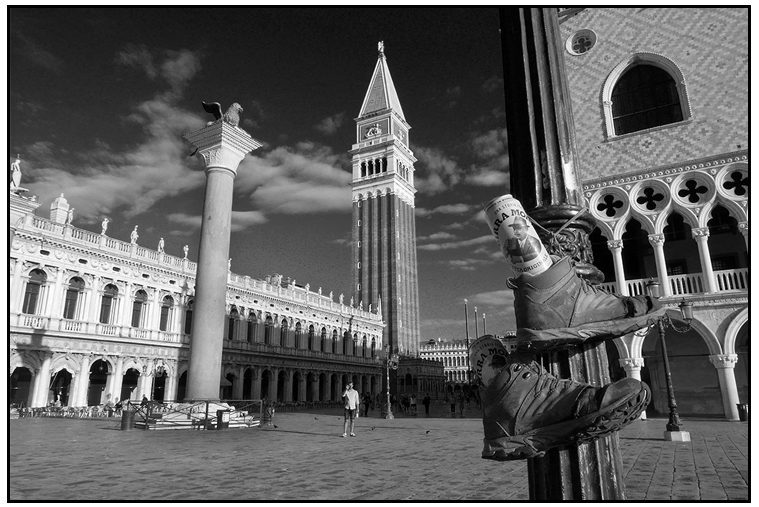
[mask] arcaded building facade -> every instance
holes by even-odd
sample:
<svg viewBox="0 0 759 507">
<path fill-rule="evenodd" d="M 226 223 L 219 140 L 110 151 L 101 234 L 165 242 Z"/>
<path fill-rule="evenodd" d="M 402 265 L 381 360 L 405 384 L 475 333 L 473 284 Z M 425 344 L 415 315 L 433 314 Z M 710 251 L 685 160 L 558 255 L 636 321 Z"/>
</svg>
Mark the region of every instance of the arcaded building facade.
<svg viewBox="0 0 759 507">
<path fill-rule="evenodd" d="M 38 408 L 58 399 L 67 406 L 96 406 L 108 398 L 140 400 L 143 395 L 156 400 L 184 400 L 195 285 L 196 263 L 181 258 L 108 236 L 106 231 L 94 232 L 73 226 L 64 195 L 52 202 L 49 218 L 36 215 L 40 203 L 18 191 L 10 191 L 9 377 L 9 402 Z M 380 361 L 384 325 L 376 309 L 370 311 L 344 304 L 307 286 L 303 288 L 276 274 L 260 280 L 229 272 L 226 297 L 226 312 L 219 397 L 226 400 L 267 398 L 284 402 L 339 401 L 344 385 L 351 380 L 359 391 L 378 392 L 383 371 Z"/>
<path fill-rule="evenodd" d="M 732 420 L 738 419 L 736 404 L 749 402 L 749 313 L 748 200 L 750 159 L 748 141 L 748 8 L 590 8 L 564 10 L 559 13 L 579 161 L 578 169 L 589 208 L 598 225 L 591 237 L 596 265 L 606 274 L 605 287 L 617 293 L 635 295 L 645 291 L 647 282 L 655 278 L 661 285 L 664 303 L 675 311 L 682 300 L 694 304 L 693 328 L 684 335 L 668 328 L 666 338 L 678 409 L 681 414 L 723 416 Z M 668 413 L 659 333 L 654 329 L 615 340 L 615 347 L 607 347 L 628 375 L 639 376 L 651 386 L 654 400 L 648 412 Z"/>
</svg>

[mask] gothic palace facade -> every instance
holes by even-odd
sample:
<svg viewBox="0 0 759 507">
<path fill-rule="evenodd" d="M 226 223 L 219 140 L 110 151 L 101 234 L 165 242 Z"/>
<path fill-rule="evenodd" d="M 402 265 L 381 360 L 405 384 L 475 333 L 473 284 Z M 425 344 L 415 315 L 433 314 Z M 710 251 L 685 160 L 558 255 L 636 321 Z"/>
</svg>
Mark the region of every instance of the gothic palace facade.
<svg viewBox="0 0 759 507">
<path fill-rule="evenodd" d="M 738 420 L 737 403 L 749 403 L 749 321 L 748 192 L 749 187 L 748 112 L 748 10 L 744 8 L 577 8 L 559 12 L 563 51 L 570 93 L 580 176 L 590 212 L 598 225 L 590 238 L 596 265 L 606 276 L 605 288 L 618 294 L 644 294 L 648 280 L 655 279 L 662 285 L 662 301 L 678 313 L 677 305 L 683 301 L 693 303 L 694 317 L 690 331 L 682 334 L 668 327 L 666 338 L 678 411 L 683 414 L 723 416 L 731 420 Z M 654 395 L 648 412 L 669 413 L 658 330 L 629 335 L 608 345 L 610 366 L 648 382 Z"/>
</svg>

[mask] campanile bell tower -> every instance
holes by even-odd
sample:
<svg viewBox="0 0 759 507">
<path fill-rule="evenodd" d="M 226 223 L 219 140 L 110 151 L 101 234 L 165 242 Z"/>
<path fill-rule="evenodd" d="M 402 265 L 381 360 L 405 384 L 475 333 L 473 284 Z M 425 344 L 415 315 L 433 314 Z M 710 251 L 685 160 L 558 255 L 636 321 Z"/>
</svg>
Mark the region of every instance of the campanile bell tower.
<svg viewBox="0 0 759 507">
<path fill-rule="evenodd" d="M 376 309 L 381 300 L 382 318 L 386 325 L 384 342 L 403 355 L 418 355 L 420 337 L 414 201 L 414 164 L 416 159 L 409 147 L 409 125 L 406 121 L 387 65 L 383 43 L 378 44 L 378 59 L 359 114 L 357 118 L 356 141 L 349 152 L 352 156 L 353 232 L 353 263 L 354 297 L 356 301 Z"/>
</svg>

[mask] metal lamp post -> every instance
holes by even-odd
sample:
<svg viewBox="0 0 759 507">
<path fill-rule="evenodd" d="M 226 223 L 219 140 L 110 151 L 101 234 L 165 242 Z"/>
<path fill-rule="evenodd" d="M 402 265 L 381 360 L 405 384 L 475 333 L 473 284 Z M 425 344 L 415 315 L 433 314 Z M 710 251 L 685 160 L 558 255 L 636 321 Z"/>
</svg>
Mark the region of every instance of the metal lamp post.
<svg viewBox="0 0 759 507">
<path fill-rule="evenodd" d="M 666 312 L 657 322 L 657 326 L 660 337 L 664 370 L 666 381 L 669 411 L 669 418 L 664 435 L 665 440 L 678 441 L 690 441 L 690 437 L 689 432 L 684 431 L 682 422 L 679 417 L 672 381 L 665 336 L 665 328 L 670 327 L 680 333 L 688 332 L 691 328 L 691 322 L 693 318 L 693 314 L 692 303 L 688 302 L 684 300 L 678 305 L 682 316 L 687 326 L 681 328 L 676 326 Z M 658 281 L 652 279 L 646 285 L 650 296 L 657 299 L 660 297 L 660 285 Z"/>
<path fill-rule="evenodd" d="M 467 372 L 467 385 L 471 385 L 471 371 L 469 355 L 469 349 L 470 343 L 469 339 L 468 316 L 468 308 L 467 306 L 468 302 L 465 298 L 465 318 L 466 340 L 466 350 Z"/>
<path fill-rule="evenodd" d="M 385 419 L 394 419 L 391 407 L 390 390 L 390 369 L 397 370 L 398 366 L 399 356 L 397 352 L 390 354 L 390 346 L 386 344 L 384 348 L 385 353 L 386 381 L 387 381 L 386 388 L 386 402 L 381 413 L 381 417 Z"/>
</svg>

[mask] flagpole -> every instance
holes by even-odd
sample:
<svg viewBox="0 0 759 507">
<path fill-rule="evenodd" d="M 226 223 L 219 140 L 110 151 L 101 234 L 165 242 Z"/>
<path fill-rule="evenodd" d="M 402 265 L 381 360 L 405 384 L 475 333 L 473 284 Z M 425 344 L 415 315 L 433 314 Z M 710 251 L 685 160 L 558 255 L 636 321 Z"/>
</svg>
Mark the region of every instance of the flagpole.
<svg viewBox="0 0 759 507">
<path fill-rule="evenodd" d="M 468 303 L 467 299 L 464 299 L 465 307 L 465 315 L 466 337 L 466 350 L 467 372 L 467 384 L 471 386 L 471 372 L 469 354 L 469 340 L 468 317 L 468 308 L 467 303 Z"/>
</svg>

